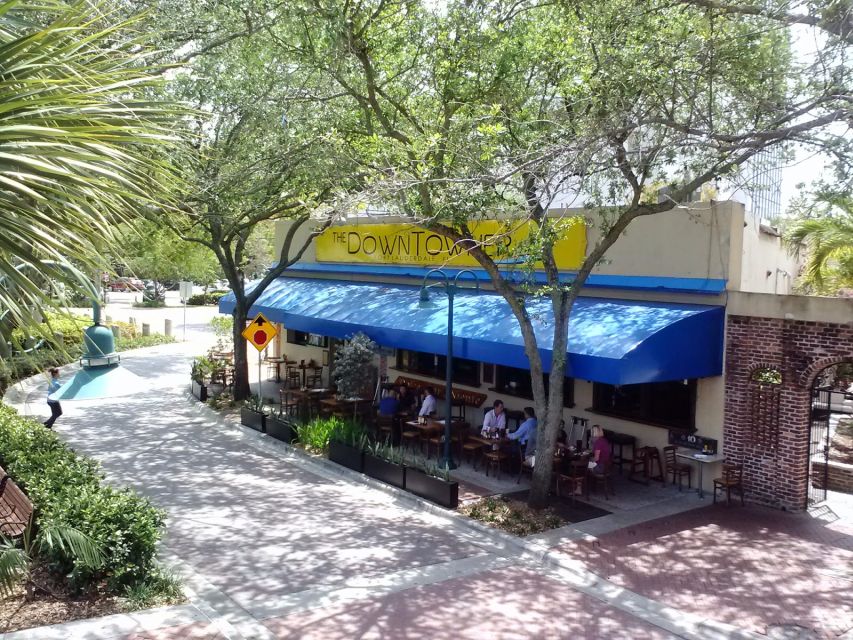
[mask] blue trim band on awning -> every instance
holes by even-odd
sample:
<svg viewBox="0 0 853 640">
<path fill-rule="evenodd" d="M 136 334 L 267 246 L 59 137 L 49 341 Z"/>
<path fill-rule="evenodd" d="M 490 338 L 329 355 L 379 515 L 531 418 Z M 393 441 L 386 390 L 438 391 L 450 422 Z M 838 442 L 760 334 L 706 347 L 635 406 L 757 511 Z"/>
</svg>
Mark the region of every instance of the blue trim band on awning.
<svg viewBox="0 0 853 640">
<path fill-rule="evenodd" d="M 718 295 L 726 291 L 726 279 L 675 277 L 591 274 L 584 286 L 591 288 L 633 290 L 651 290 L 704 295 Z M 289 267 L 289 271 L 301 274 L 332 274 L 344 277 L 354 274 L 362 275 L 420 279 L 429 271 L 430 267 L 399 265 L 377 265 L 326 263 L 298 263 Z M 533 279 L 535 283 L 543 285 L 546 281 L 544 272 L 534 272 Z M 574 272 L 562 272 L 561 280 L 567 283 L 572 281 L 576 275 Z M 480 281 L 488 281 L 488 276 L 483 269 L 473 269 Z M 462 269 L 446 268 L 442 269 L 452 277 Z M 473 280 L 474 276 L 464 273 L 460 279 Z M 504 269 L 507 278 L 512 279 L 511 270 Z M 528 275 L 518 272 L 518 277 L 527 279 Z"/>
<path fill-rule="evenodd" d="M 593 298 L 578 298 L 570 319 L 567 376 L 612 384 L 645 383 L 714 376 L 722 374 L 724 308 L 716 306 L 642 302 Z M 249 312 L 251 316 L 261 311 L 271 321 L 282 323 L 288 328 L 342 339 L 361 331 L 381 345 L 446 355 L 447 297 L 434 288 L 428 305 L 419 304 L 419 287 L 280 277 L 269 286 Z M 454 309 L 454 356 L 485 362 L 529 369 L 520 328 L 506 301 L 496 294 L 465 291 L 456 294 Z M 528 299 L 527 309 L 535 330 L 545 370 L 550 370 L 553 318 L 549 299 Z M 231 314 L 235 305 L 233 292 L 220 299 L 219 312 Z"/>
</svg>

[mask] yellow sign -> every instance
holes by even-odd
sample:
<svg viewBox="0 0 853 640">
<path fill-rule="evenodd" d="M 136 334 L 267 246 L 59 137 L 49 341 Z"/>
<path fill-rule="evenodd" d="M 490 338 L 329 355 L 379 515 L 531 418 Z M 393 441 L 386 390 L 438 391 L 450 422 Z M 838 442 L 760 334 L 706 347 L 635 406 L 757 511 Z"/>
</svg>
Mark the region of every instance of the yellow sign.
<svg viewBox="0 0 853 640">
<path fill-rule="evenodd" d="M 260 353 L 278 333 L 277 329 L 260 312 L 249 325 L 243 330 L 242 335 L 245 339 L 255 347 Z"/>
<path fill-rule="evenodd" d="M 399 224 L 373 224 L 338 226 L 327 229 L 316 239 L 316 254 L 318 262 L 391 264 L 410 264 L 464 266 L 479 266 L 476 260 L 447 237 L 413 225 Z M 503 259 L 510 260 L 519 255 L 514 249 L 527 238 L 531 224 L 525 223 L 510 227 L 504 222 L 492 220 L 471 224 L 470 228 L 473 236 L 481 245 L 487 254 L 499 261 Z M 577 269 L 582 264 L 586 249 L 586 227 L 581 221 L 567 219 L 562 238 L 555 244 L 554 251 L 558 267 L 562 269 Z"/>
</svg>

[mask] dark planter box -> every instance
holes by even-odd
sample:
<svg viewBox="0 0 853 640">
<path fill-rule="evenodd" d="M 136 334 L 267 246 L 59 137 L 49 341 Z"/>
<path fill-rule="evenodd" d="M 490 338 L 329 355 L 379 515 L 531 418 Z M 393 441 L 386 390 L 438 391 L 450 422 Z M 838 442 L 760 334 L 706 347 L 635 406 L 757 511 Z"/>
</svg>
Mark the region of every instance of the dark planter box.
<svg viewBox="0 0 853 640">
<path fill-rule="evenodd" d="M 241 424 L 261 432 L 265 432 L 266 428 L 266 414 L 243 407 L 241 410 Z"/>
<path fill-rule="evenodd" d="M 194 380 L 192 382 L 192 395 L 200 401 L 205 402 L 208 398 L 208 387 Z"/>
<path fill-rule="evenodd" d="M 287 443 L 292 443 L 297 437 L 295 426 L 286 419 L 274 415 L 270 415 L 266 417 L 266 432 L 269 436 Z"/>
<path fill-rule="evenodd" d="M 364 473 L 371 477 L 396 487 L 401 488 L 405 487 L 406 466 L 402 465 L 397 465 L 369 454 L 364 454 Z"/>
<path fill-rule="evenodd" d="M 407 468 L 405 476 L 405 490 L 442 506 L 452 509 L 456 509 L 458 505 L 458 482 L 453 481 L 449 482 L 429 475 L 417 469 Z"/>
<path fill-rule="evenodd" d="M 329 460 L 360 473 L 364 470 L 364 455 L 361 449 L 340 442 L 330 441 L 329 446 Z"/>
</svg>

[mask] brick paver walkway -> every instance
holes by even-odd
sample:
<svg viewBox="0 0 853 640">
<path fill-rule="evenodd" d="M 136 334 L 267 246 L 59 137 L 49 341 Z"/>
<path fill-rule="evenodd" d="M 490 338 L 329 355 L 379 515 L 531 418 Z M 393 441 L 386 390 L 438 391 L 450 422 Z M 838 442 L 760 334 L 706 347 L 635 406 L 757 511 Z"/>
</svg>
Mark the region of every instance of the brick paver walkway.
<svg viewBox="0 0 853 640">
<path fill-rule="evenodd" d="M 790 514 L 758 507 L 734 507 L 716 506 L 693 511 L 631 527 L 601 536 L 596 542 L 585 541 L 563 545 L 560 550 L 586 563 L 591 570 L 614 583 L 684 611 L 708 615 L 724 622 L 764 634 L 769 626 L 794 624 L 816 631 L 824 637 L 833 638 L 853 628 L 853 527 L 839 524 L 825 524 L 802 514 Z"/>
</svg>

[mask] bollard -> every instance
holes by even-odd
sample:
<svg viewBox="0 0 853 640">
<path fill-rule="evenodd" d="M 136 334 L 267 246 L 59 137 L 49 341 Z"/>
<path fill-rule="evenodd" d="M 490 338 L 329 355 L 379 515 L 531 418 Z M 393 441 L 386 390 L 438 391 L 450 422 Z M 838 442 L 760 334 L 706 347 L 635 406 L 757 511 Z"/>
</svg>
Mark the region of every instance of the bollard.
<svg viewBox="0 0 853 640">
<path fill-rule="evenodd" d="M 142 335 L 145 336 L 149 336 L 150 334 L 150 325 L 147 323 L 143 323 L 142 326 Z"/>
<path fill-rule="evenodd" d="M 113 326 L 109 327 L 111 328 L 113 335 L 115 339 L 119 339 L 121 336 L 121 330 L 119 326 Z"/>
<path fill-rule="evenodd" d="M 167 336 L 171 336 L 172 334 L 172 320 L 170 319 L 165 319 L 164 324 L 164 335 Z"/>
<path fill-rule="evenodd" d="M 135 327 L 136 321 L 134 317 L 129 317 L 128 322 L 130 325 L 134 325 Z"/>
<path fill-rule="evenodd" d="M 105 317 L 105 322 L 108 326 L 109 325 L 112 323 L 112 319 L 111 316 L 107 315 Z"/>
</svg>

